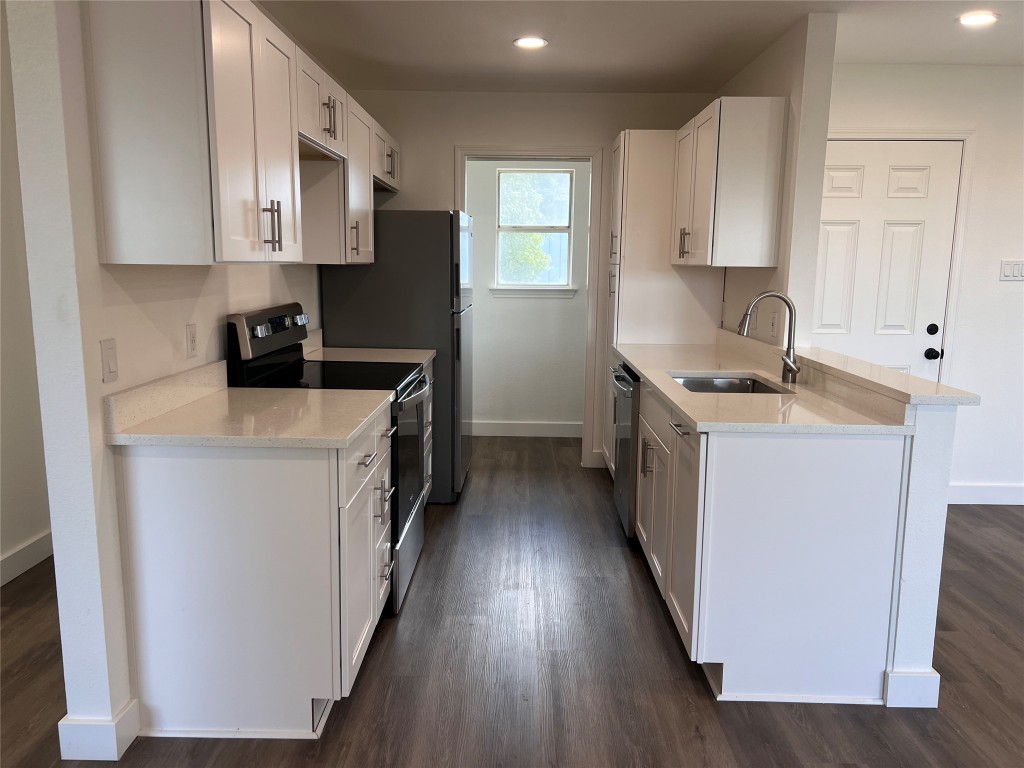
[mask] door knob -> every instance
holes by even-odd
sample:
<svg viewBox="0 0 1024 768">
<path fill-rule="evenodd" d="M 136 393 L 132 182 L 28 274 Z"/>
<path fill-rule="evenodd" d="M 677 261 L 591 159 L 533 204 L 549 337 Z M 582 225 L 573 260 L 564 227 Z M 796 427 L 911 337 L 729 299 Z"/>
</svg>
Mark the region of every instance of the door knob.
<svg viewBox="0 0 1024 768">
<path fill-rule="evenodd" d="M 941 351 L 934 348 L 927 348 L 924 353 L 924 357 L 929 360 L 934 360 L 942 358 L 944 355 L 944 351 Z"/>
<path fill-rule="evenodd" d="M 926 332 L 930 335 L 936 335 L 939 330 L 939 326 L 934 323 L 930 323 L 926 328 Z"/>
</svg>

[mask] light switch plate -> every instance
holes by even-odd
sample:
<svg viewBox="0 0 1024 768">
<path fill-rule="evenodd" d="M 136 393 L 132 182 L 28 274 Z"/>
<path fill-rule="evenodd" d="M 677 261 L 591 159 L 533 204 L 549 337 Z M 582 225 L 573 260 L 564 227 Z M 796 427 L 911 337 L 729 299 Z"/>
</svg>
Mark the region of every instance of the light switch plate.
<svg viewBox="0 0 1024 768">
<path fill-rule="evenodd" d="M 1001 260 L 1000 281 L 1020 281 L 1024 280 L 1024 261 L 1020 260 Z"/>
<path fill-rule="evenodd" d="M 194 358 L 198 355 L 197 344 L 197 324 L 191 323 L 186 325 L 186 358 L 189 359 Z"/>
<path fill-rule="evenodd" d="M 101 351 L 102 379 L 102 383 L 111 383 L 118 381 L 118 367 L 116 345 L 116 340 L 112 338 L 100 340 Z"/>
</svg>

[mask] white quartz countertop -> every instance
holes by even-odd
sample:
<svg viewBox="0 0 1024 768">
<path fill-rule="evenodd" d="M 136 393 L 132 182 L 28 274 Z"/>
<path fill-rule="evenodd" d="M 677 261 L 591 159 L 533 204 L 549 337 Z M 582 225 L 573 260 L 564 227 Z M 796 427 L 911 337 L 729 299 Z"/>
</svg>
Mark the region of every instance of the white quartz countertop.
<svg viewBox="0 0 1024 768">
<path fill-rule="evenodd" d="M 794 433 L 913 434 L 913 422 L 905 406 L 923 401 L 913 399 L 924 396 L 926 387 L 911 383 L 904 391 L 897 391 L 891 376 L 884 381 L 859 381 L 854 374 L 843 375 L 844 382 L 854 384 L 848 396 L 826 390 L 821 383 L 822 376 L 806 367 L 801 376 L 811 384 L 781 384 L 781 351 L 759 343 L 756 353 L 748 353 L 744 347 L 757 343 L 744 339 L 739 343 L 720 343 L 716 345 L 618 345 L 616 350 L 644 381 L 654 388 L 681 418 L 699 431 L 716 432 L 789 432 Z M 750 374 L 790 390 L 794 394 L 716 394 L 691 392 L 673 380 L 674 375 L 716 374 L 722 372 Z M 930 383 L 927 403 L 965 404 L 977 396 Z M 814 365 L 814 360 L 808 358 L 799 362 Z M 833 364 L 830 375 L 838 375 Z M 914 378 L 897 373 L 900 378 Z"/>
<path fill-rule="evenodd" d="M 394 392 L 367 390 L 334 390 L 226 388 L 107 436 L 107 443 L 114 445 L 159 445 L 225 447 L 264 447 L 343 448 L 384 410 L 389 407 Z"/>
</svg>

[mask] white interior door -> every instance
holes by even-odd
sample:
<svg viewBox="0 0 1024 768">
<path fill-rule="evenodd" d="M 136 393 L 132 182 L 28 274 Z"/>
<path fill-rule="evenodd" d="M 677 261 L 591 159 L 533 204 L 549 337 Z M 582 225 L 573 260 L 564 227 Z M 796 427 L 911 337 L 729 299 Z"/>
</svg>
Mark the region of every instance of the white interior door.
<svg viewBox="0 0 1024 768">
<path fill-rule="evenodd" d="M 827 147 L 812 329 L 817 345 L 933 380 L 938 380 L 963 147 L 961 141 L 918 141 L 830 140 Z"/>
</svg>

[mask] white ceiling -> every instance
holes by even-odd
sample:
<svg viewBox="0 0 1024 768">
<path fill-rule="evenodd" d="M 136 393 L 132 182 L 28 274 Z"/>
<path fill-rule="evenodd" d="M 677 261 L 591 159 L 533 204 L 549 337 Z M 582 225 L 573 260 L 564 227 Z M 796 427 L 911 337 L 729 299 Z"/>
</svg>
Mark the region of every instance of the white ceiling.
<svg viewBox="0 0 1024 768">
<path fill-rule="evenodd" d="M 548 92 L 714 92 L 809 11 L 840 12 L 837 62 L 955 63 L 1018 65 L 1024 62 L 1024 2 L 969 3 L 959 1 L 781 0 L 579 0 L 516 2 L 505 0 L 400 0 L 395 1 L 265 0 L 260 4 L 351 90 L 533 91 Z M 1000 12 L 1002 21 L 989 29 L 965 29 L 955 21 L 960 12 L 982 7 Z M 513 38 L 530 34 L 546 37 L 551 45 L 538 51 L 522 51 L 512 46 Z"/>
</svg>

